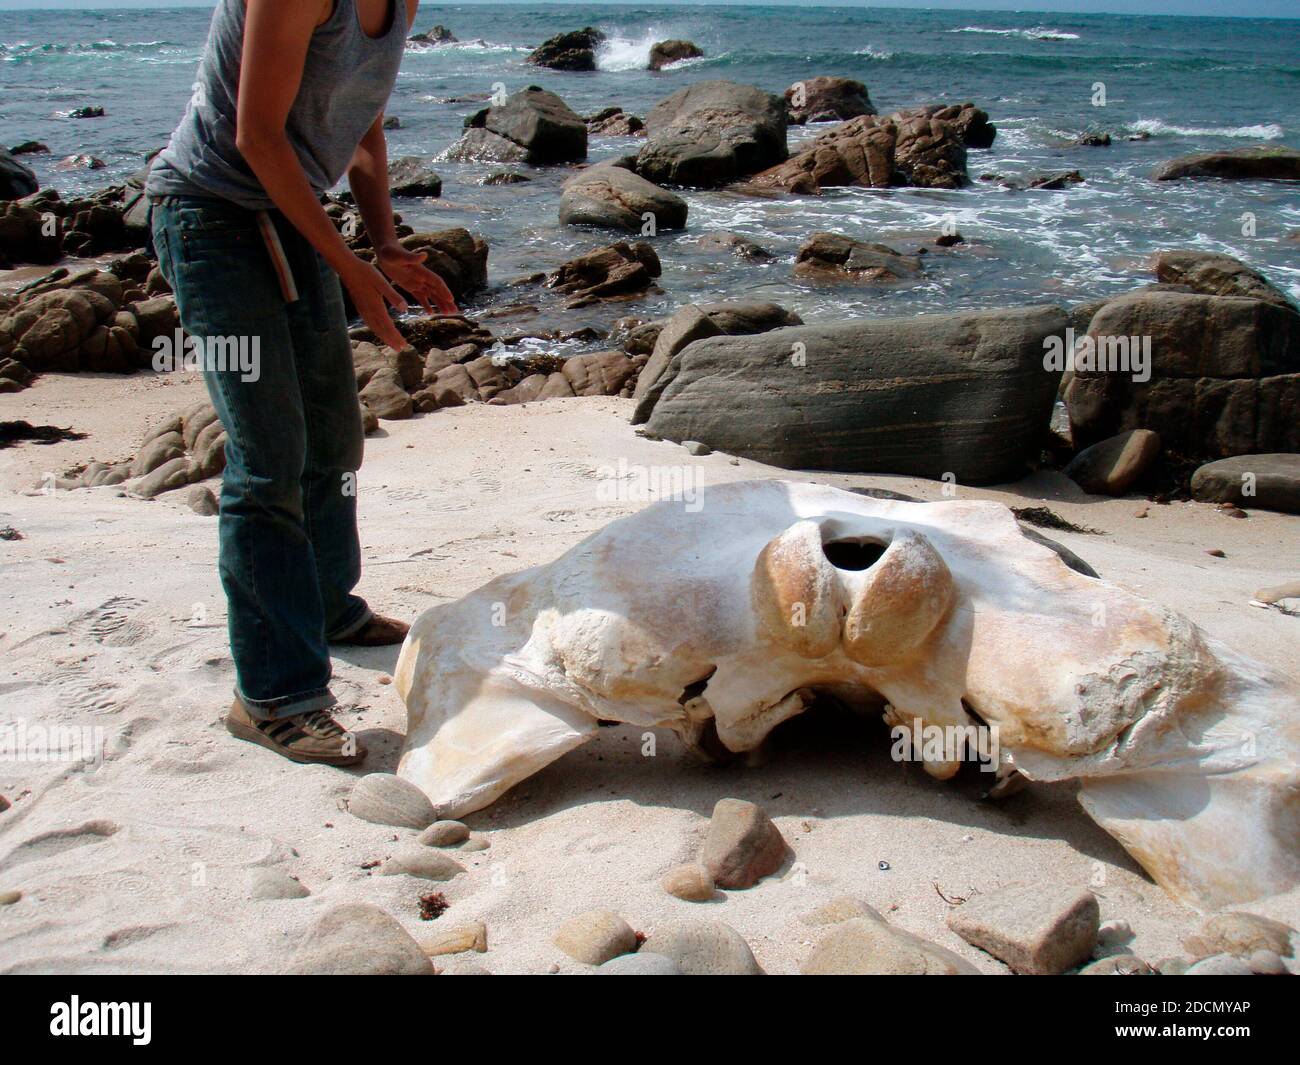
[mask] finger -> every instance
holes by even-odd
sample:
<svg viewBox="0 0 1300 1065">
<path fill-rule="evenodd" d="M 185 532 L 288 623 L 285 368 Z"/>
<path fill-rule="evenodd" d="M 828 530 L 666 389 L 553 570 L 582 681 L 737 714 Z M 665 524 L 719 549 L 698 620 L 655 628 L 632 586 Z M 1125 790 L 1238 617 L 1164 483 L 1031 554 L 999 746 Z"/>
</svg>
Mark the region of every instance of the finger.
<svg viewBox="0 0 1300 1065">
<path fill-rule="evenodd" d="M 409 345 L 388 313 L 387 306 L 382 300 L 367 301 L 367 306 L 358 308 L 362 318 L 375 334 L 378 339 L 396 352 L 402 350 Z"/>
<path fill-rule="evenodd" d="M 380 274 L 376 270 L 376 278 L 378 283 L 376 287 L 379 293 L 387 303 L 391 305 L 400 312 L 405 312 L 408 308 L 406 301 L 396 289 Z"/>
</svg>

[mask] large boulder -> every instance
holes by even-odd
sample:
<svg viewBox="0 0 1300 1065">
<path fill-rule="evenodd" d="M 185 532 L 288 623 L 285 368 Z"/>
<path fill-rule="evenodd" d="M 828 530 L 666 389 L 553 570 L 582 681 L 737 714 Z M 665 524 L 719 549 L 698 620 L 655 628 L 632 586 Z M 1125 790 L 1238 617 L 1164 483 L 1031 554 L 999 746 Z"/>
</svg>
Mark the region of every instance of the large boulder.
<svg viewBox="0 0 1300 1065">
<path fill-rule="evenodd" d="M 389 180 L 391 193 L 396 196 L 419 197 L 437 197 L 441 195 L 442 181 L 440 176 L 434 171 L 426 160 L 418 156 L 403 156 L 389 164 Z"/>
<path fill-rule="evenodd" d="M 945 107 L 927 106 L 884 116 L 865 114 L 836 126 L 801 146 L 796 155 L 756 175 L 749 183 L 760 188 L 777 188 L 799 193 L 815 193 L 826 187 L 857 186 L 867 187 L 914 186 L 954 189 L 968 184 L 966 148 L 990 146 L 996 131 L 985 112 L 969 103 Z"/>
<path fill-rule="evenodd" d="M 1261 274 L 1233 257 L 1224 254 L 1194 250 L 1171 250 L 1157 253 L 1154 259 L 1154 266 L 1157 282 L 1185 286 L 1200 294 L 1222 296 L 1238 296 L 1262 300 L 1288 307 L 1293 306 L 1288 297 Z"/>
<path fill-rule="evenodd" d="M 1142 290 L 1108 301 L 1097 312 L 1074 350 L 1073 373 L 1064 395 L 1075 443 L 1084 447 L 1131 428 L 1157 431 L 1167 452 L 1202 461 L 1246 453 L 1300 450 L 1300 423 L 1293 414 L 1300 406 L 1300 313 L 1270 301 L 1232 296 L 1214 296 L 1158 288 Z"/>
<path fill-rule="evenodd" d="M 0 148 L 0 200 L 13 200 L 34 194 L 38 191 L 39 185 L 33 171 L 20 161 L 8 149 Z"/>
<path fill-rule="evenodd" d="M 1043 367 L 1046 338 L 1065 332 L 1067 317 L 1058 307 L 1038 306 L 940 315 L 854 320 L 832 325 L 799 326 L 751 336 L 705 338 L 682 348 L 639 400 L 632 419 L 664 439 L 700 441 L 718 450 L 787 468 L 896 473 L 974 484 L 1013 480 L 1022 475 L 1027 460 L 1037 455 L 1061 377 Z"/>
<path fill-rule="evenodd" d="M 652 247 L 642 240 L 629 244 L 621 242 L 594 250 L 565 263 L 547 278 L 546 285 L 570 297 L 565 305 L 571 308 L 584 306 L 601 299 L 625 299 L 645 293 L 653 287 L 653 279 L 661 275 L 662 267 Z"/>
<path fill-rule="evenodd" d="M 637 157 L 637 171 L 646 179 L 662 184 L 703 187 L 717 187 L 781 162 L 787 157 L 786 134 L 787 123 L 784 99 L 754 87 L 721 80 L 698 82 L 676 92 L 655 106 L 646 117 L 647 143 Z"/>
<path fill-rule="evenodd" d="M 1246 508 L 1259 508 L 1300 515 L 1300 454 L 1273 453 L 1244 455 L 1221 459 L 1202 465 L 1193 474 L 1190 487 L 1193 498 L 1204 502 L 1229 503 Z"/>
<path fill-rule="evenodd" d="M 660 70 L 669 65 L 683 60 L 702 57 L 705 53 L 696 45 L 690 41 L 678 39 L 671 39 L 653 44 L 649 52 L 648 63 L 648 70 Z"/>
<path fill-rule="evenodd" d="M 580 30 L 559 34 L 549 39 L 528 55 L 526 62 L 556 70 L 575 71 L 592 71 L 596 69 L 595 52 L 606 35 L 590 26 Z"/>
<path fill-rule="evenodd" d="M 525 161 L 536 165 L 581 161 L 587 156 L 587 128 L 583 118 L 570 109 L 558 95 L 536 86 L 529 86 L 510 95 L 502 102 L 481 110 L 465 120 L 469 138 L 478 129 L 494 136 L 479 138 L 486 153 L 477 158 L 489 158 L 493 161 Z M 506 141 L 523 151 L 521 157 L 498 145 L 497 139 Z M 454 146 L 448 153 L 448 157 L 461 157 Z"/>
<path fill-rule="evenodd" d="M 1153 171 L 1152 178 L 1159 181 L 1187 178 L 1215 178 L 1249 180 L 1300 180 L 1300 151 L 1291 148 L 1261 146 L 1234 150 L 1186 155 L 1164 162 Z"/>
<path fill-rule="evenodd" d="M 841 121 L 865 115 L 873 115 L 877 113 L 869 98 L 867 87 L 861 82 L 844 77 L 816 76 L 795 83 L 785 90 L 789 121 L 793 124 L 805 124 L 809 122 Z"/>
<path fill-rule="evenodd" d="M 687 218 L 687 204 L 681 197 L 656 185 L 628 169 L 611 163 L 603 163 L 587 169 L 565 183 L 559 209 L 561 224 L 586 225 L 625 230 L 646 235 L 647 220 L 653 223 L 650 235 L 659 230 L 685 228 Z"/>
<path fill-rule="evenodd" d="M 26 263 L 43 265 L 54 263 L 62 256 L 60 227 L 57 218 L 26 204 L 4 201 L 0 206 L 0 269 Z"/>
</svg>

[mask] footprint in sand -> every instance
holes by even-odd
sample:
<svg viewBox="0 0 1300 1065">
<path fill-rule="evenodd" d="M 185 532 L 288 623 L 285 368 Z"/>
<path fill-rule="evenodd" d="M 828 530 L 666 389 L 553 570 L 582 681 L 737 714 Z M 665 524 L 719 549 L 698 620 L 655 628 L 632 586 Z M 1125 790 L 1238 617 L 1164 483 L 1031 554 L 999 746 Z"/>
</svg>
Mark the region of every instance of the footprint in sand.
<svg viewBox="0 0 1300 1065">
<path fill-rule="evenodd" d="M 115 597 L 74 620 L 69 626 L 69 630 L 75 635 L 112 647 L 128 647 L 136 645 L 149 637 L 153 633 L 150 626 L 130 616 L 132 612 L 144 606 L 144 602 L 128 597 Z"/>
<path fill-rule="evenodd" d="M 0 861 L 0 870 L 8 871 L 19 865 L 46 859 L 79 847 L 102 842 L 118 832 L 119 826 L 108 820 L 93 820 L 71 828 L 52 830 L 33 837 L 19 844 Z"/>
</svg>

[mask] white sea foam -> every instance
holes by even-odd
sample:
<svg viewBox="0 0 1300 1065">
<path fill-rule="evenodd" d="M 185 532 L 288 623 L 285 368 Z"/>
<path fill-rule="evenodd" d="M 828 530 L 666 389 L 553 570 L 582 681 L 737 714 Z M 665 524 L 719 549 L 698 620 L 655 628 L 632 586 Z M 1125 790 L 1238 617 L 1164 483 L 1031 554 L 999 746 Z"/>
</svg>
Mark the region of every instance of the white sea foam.
<svg viewBox="0 0 1300 1065">
<path fill-rule="evenodd" d="M 1033 40 L 1076 40 L 1080 38 L 1078 34 L 1062 31 L 1040 26 L 1023 29 L 1010 29 L 990 28 L 975 26 L 968 26 L 947 31 L 951 33 L 968 33 L 1015 37 Z"/>
<path fill-rule="evenodd" d="M 870 45 L 868 45 L 854 51 L 853 55 L 865 56 L 879 60 L 885 60 L 892 59 L 896 53 L 890 51 L 876 48 Z"/>
<path fill-rule="evenodd" d="M 1198 136 L 1269 140 L 1281 139 L 1284 135 L 1283 127 L 1276 123 L 1260 124 L 1236 127 L 1192 127 L 1173 125 L 1157 119 L 1141 119 L 1127 126 L 1133 131 L 1158 136 Z"/>
<path fill-rule="evenodd" d="M 625 37 L 611 32 L 596 50 L 596 65 L 599 70 L 611 72 L 648 69 L 650 50 L 655 43 L 680 38 L 681 34 L 650 27 L 634 38 Z"/>
</svg>

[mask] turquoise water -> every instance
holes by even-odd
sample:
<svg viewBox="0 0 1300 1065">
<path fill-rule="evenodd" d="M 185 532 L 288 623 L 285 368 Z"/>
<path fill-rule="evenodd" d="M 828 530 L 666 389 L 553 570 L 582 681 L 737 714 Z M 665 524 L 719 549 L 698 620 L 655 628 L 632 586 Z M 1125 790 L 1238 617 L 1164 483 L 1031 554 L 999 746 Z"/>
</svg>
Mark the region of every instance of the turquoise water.
<svg viewBox="0 0 1300 1065">
<path fill-rule="evenodd" d="M 979 182 L 966 191 L 836 190 L 822 196 L 755 199 L 724 192 L 690 192 L 691 222 L 686 234 L 659 236 L 665 294 L 640 305 L 654 312 L 692 300 L 762 296 L 785 303 L 812 320 L 1054 299 L 1075 301 L 1119 292 L 1150 279 L 1143 262 L 1157 248 L 1202 247 L 1238 254 L 1300 297 L 1300 243 L 1284 239 L 1300 227 L 1300 194 L 1281 183 L 1153 183 L 1145 177 L 1156 162 L 1186 152 L 1264 144 L 1300 146 L 1300 23 L 1291 21 L 764 7 L 422 7 L 416 29 L 443 22 L 464 42 L 448 48 L 410 46 L 390 110 L 403 124 L 390 135 L 390 154 L 436 155 L 454 140 L 464 117 L 482 105 L 453 98 L 538 84 L 557 92 L 582 114 L 616 103 L 637 114 L 694 79 L 729 78 L 779 92 L 799 78 L 830 73 L 863 80 L 880 112 L 924 103 L 972 100 L 988 111 L 1001 132 L 991 150 L 971 152 L 970 172 L 1019 176 L 1060 169 L 1081 170 L 1088 182 L 1064 192 L 1015 192 Z M 0 12 L 0 143 L 45 140 L 52 155 L 29 157 L 43 183 L 70 193 L 104 185 L 136 169 L 143 154 L 164 141 L 185 103 L 210 15 L 203 9 L 121 12 Z M 564 169 L 535 170 L 528 185 L 484 188 L 485 166 L 442 163 L 443 201 L 398 204 L 406 219 L 419 226 L 465 225 L 487 237 L 493 284 L 554 265 L 609 237 L 558 226 L 555 210 Z M 907 248 L 952 218 L 970 245 L 956 253 L 930 257 L 924 282 L 902 288 L 870 291 L 796 283 L 789 273 L 794 251 L 809 232 L 824 228 Z M 551 34 L 591 23 L 612 36 L 594 74 L 541 71 L 522 63 L 527 51 Z M 771 264 L 753 265 L 694 248 L 699 234 L 725 228 L 754 238 L 778 256 Z M 692 38 L 708 55 L 657 74 L 640 69 L 652 40 Z M 1111 148 L 1071 149 L 1065 142 L 1085 130 L 1108 130 L 1116 140 Z M 592 160 L 636 150 L 637 140 L 605 138 L 591 142 Z M 495 289 L 474 303 L 477 308 L 539 298 L 533 291 Z M 61 158 L 85 151 L 105 160 L 106 170 L 57 170 Z M 603 324 L 626 309 L 568 313 L 563 322 Z M 89 103 L 106 107 L 103 120 L 68 120 L 59 113 Z M 544 316 L 499 322 L 497 329 L 530 328 Z M 1097 82 L 1105 83 L 1106 107 L 1092 106 Z M 792 143 L 817 131 L 793 127 Z"/>
</svg>

